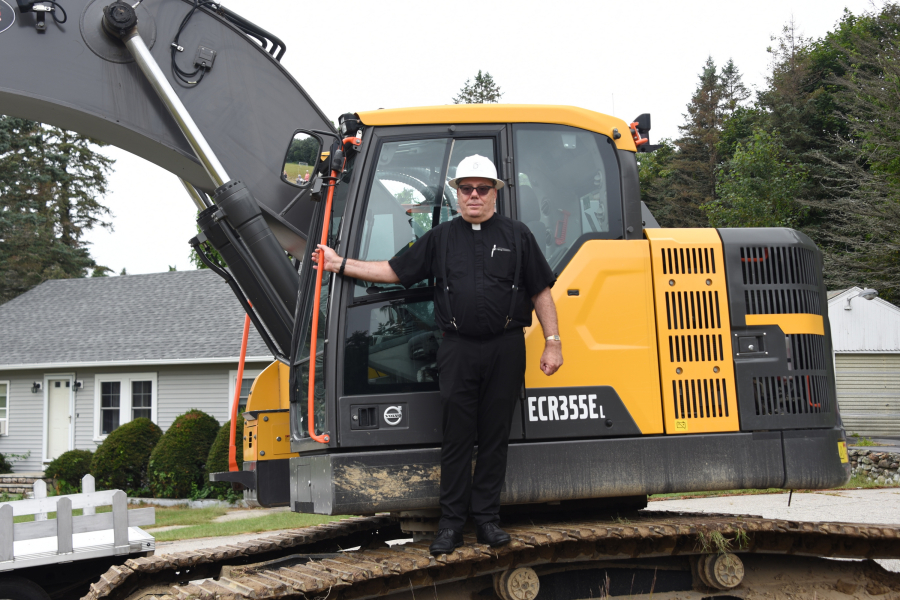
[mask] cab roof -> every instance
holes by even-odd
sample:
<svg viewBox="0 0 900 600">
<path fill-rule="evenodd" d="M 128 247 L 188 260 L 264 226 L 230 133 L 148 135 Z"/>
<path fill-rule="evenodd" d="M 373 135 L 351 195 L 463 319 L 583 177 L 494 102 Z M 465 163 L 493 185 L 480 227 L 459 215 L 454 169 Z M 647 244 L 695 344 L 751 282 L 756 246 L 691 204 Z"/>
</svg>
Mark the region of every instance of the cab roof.
<svg viewBox="0 0 900 600">
<path fill-rule="evenodd" d="M 614 141 L 618 149 L 636 152 L 636 148 L 627 123 L 619 118 L 572 106 L 554 105 L 494 104 L 461 104 L 436 106 L 376 110 L 357 113 L 362 123 L 368 126 L 384 126 L 473 123 L 541 123 L 565 125 L 592 131 L 614 138 L 613 129 L 617 129 L 622 136 Z"/>
</svg>

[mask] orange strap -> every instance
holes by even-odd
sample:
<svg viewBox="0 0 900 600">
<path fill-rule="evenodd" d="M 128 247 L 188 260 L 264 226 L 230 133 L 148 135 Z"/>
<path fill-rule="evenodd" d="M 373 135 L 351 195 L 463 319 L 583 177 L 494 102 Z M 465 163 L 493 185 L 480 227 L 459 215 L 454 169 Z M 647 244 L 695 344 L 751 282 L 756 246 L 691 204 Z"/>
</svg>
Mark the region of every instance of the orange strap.
<svg viewBox="0 0 900 600">
<path fill-rule="evenodd" d="M 241 388 L 249 333 L 250 321 L 249 315 L 245 315 L 241 348 L 235 388 L 235 393 L 231 412 L 230 429 L 229 452 L 229 471 L 233 472 L 240 470 L 237 464 L 236 457 L 236 422 L 238 411 Z"/>
</svg>

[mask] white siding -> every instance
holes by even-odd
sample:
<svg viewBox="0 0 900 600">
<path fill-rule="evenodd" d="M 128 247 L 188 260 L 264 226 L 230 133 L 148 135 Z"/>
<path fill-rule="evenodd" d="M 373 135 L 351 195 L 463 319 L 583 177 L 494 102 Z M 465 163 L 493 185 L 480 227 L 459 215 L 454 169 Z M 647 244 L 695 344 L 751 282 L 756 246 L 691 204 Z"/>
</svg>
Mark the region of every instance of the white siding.
<svg viewBox="0 0 900 600">
<path fill-rule="evenodd" d="M 856 433 L 869 437 L 883 435 L 900 436 L 900 354 L 873 354 L 841 353 L 836 355 L 836 379 L 838 400 L 844 425 L 848 433 Z"/>
<path fill-rule="evenodd" d="M 174 367 L 158 370 L 159 425 L 165 431 L 177 417 L 191 409 L 198 409 L 212 416 L 221 424 L 228 420 L 231 401 L 229 397 L 229 372 L 238 365 L 219 365 Z M 246 364 L 244 369 L 261 369 L 268 365 L 263 363 Z"/>
<path fill-rule="evenodd" d="M 82 381 L 84 387 L 75 393 L 75 448 L 95 451 L 98 444 L 94 439 L 94 404 L 95 400 L 94 379 L 96 374 L 106 374 L 155 372 L 157 376 L 158 425 L 165 431 L 178 416 L 195 407 L 211 415 L 221 424 L 228 420 L 231 400 L 229 396 L 229 373 L 237 368 L 237 363 L 209 365 L 162 366 L 139 369 L 133 367 L 74 369 L 75 380 Z M 44 392 L 30 393 L 33 381 L 43 381 L 45 373 L 41 371 L 5 371 L 0 378 L 10 382 L 9 399 L 9 436 L 0 436 L 0 453 L 22 454 L 31 450 L 30 459 L 14 464 L 15 471 L 41 471 Z M 269 363 L 247 363 L 245 370 L 263 370 Z"/>
<path fill-rule="evenodd" d="M 43 423 L 42 421 L 44 396 L 42 392 L 32 393 L 31 388 L 34 381 L 43 382 L 43 372 L 6 372 L 1 377 L 10 382 L 9 399 L 9 427 L 7 436 L 0 436 L 0 454 L 24 454 L 30 450 L 31 454 L 28 459 L 14 463 L 14 471 L 41 471 Z"/>
<path fill-rule="evenodd" d="M 828 313 L 834 349 L 836 353 L 849 352 L 879 353 L 900 352 L 900 308 L 893 305 L 879 298 L 868 300 L 853 296 L 861 290 L 852 287 L 828 301 Z M 852 297 L 851 302 L 851 310 L 845 310 L 848 297 Z"/>
</svg>

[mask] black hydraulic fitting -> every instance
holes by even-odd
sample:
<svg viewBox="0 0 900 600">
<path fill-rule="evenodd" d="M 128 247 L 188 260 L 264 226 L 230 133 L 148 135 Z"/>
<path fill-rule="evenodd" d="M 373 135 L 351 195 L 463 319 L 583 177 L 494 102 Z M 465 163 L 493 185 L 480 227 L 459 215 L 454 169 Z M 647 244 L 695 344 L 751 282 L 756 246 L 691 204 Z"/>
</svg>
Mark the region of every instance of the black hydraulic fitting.
<svg viewBox="0 0 900 600">
<path fill-rule="evenodd" d="M 105 7 L 103 13 L 102 28 L 110 35 L 118 39 L 122 39 L 127 34 L 135 28 L 137 24 L 137 17 L 135 9 L 130 5 L 119 0 Z"/>
</svg>

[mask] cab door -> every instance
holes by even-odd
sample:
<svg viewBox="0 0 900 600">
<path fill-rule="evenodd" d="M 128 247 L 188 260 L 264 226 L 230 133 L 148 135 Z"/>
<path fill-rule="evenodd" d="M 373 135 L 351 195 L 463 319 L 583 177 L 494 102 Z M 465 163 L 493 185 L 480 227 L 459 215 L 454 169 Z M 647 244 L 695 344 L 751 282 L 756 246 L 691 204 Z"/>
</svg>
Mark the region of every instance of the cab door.
<svg viewBox="0 0 900 600">
<path fill-rule="evenodd" d="M 516 217 L 526 224 L 559 279 L 551 292 L 557 307 L 564 360 L 561 370 L 548 378 L 539 368 L 539 359 L 544 347 L 543 332 L 536 318 L 526 332 L 527 362 L 521 418 L 527 440 L 633 436 L 663 432 L 649 243 L 626 232 L 625 216 L 639 206 L 639 198 L 622 193 L 626 186 L 621 175 L 634 161 L 633 153 L 617 151 L 613 140 L 604 135 L 564 125 L 523 123 L 512 125 L 512 158 L 516 174 L 513 188 Z"/>
<path fill-rule="evenodd" d="M 421 281 L 408 290 L 398 285 L 372 284 L 346 278 L 341 289 L 341 321 L 337 335 L 336 424 L 340 447 L 428 444 L 441 443 L 441 413 L 436 356 L 443 337 L 435 322 L 433 279 Z M 502 172 L 507 153 L 506 125 L 474 125 L 386 127 L 367 130 L 369 148 L 349 229 L 344 233 L 349 257 L 372 261 L 387 260 L 402 253 L 435 226 L 458 217 L 455 191 L 448 184 L 462 158 L 476 154 L 491 158 L 504 178 L 512 174 Z M 508 191 L 503 189 L 498 198 L 498 212 L 510 214 Z M 521 437 L 521 427 L 512 435 Z"/>
</svg>

